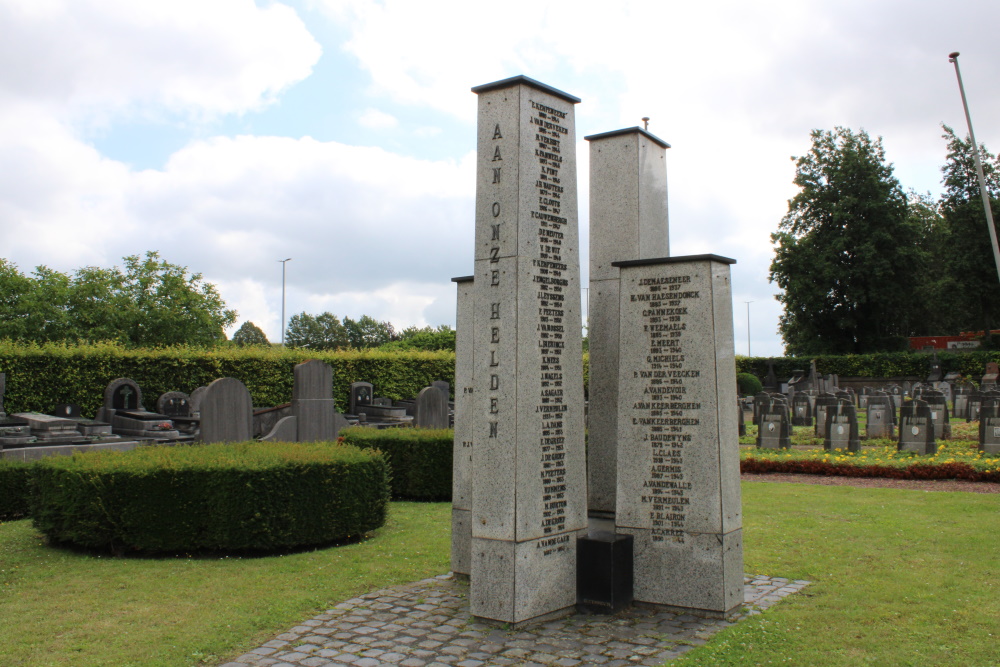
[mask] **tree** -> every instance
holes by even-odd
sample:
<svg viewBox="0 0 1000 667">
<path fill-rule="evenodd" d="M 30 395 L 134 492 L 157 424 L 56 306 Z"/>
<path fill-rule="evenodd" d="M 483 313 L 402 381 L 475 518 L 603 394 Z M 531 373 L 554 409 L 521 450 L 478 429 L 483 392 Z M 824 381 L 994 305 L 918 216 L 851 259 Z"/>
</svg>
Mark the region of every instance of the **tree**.
<svg viewBox="0 0 1000 667">
<path fill-rule="evenodd" d="M 789 210 L 771 238 L 776 250 L 769 277 L 783 290 L 776 298 L 785 305 L 779 328 L 789 355 L 862 353 L 904 348 L 916 315 L 917 298 L 911 281 L 924 267 L 925 255 L 919 244 L 915 222 L 908 214 L 907 197 L 886 160 L 881 138 L 873 141 L 863 129 L 857 133 L 839 126 L 833 131 L 813 130 L 811 152 L 796 159 L 795 183 L 801 191 L 789 201 Z"/>
<path fill-rule="evenodd" d="M 253 346 L 268 346 L 269 342 L 264 332 L 251 321 L 246 321 L 234 334 L 232 338 L 233 342 L 240 347 Z"/>
<path fill-rule="evenodd" d="M 333 350 L 346 348 L 350 345 L 346 328 L 335 315 L 326 311 L 317 317 L 303 312 L 290 318 L 285 337 L 286 343 L 289 347 L 298 347 L 316 350 Z"/>
<path fill-rule="evenodd" d="M 428 326 L 421 328 L 413 326 L 407 328 L 398 334 L 398 340 L 382 345 L 382 349 L 414 349 L 431 351 L 442 350 L 455 351 L 455 340 L 456 332 L 450 326 L 441 325 L 436 328 Z"/>
<path fill-rule="evenodd" d="M 201 274 L 189 274 L 187 269 L 161 260 L 157 252 L 147 252 L 144 259 L 134 256 L 124 257 L 124 271 L 116 267 L 109 269 L 86 267 L 70 276 L 43 266 L 38 266 L 31 277 L 22 275 L 15 265 L 5 260 L 0 261 L 0 317 L 0 337 L 36 342 L 117 340 L 133 348 L 176 344 L 211 345 L 225 340 L 224 328 L 235 323 L 236 312 L 228 309 L 214 285 L 203 282 Z"/>
<path fill-rule="evenodd" d="M 380 322 L 369 316 L 364 315 L 356 321 L 345 316 L 343 323 L 346 330 L 350 346 L 356 349 L 365 349 L 378 347 L 397 339 L 393 325 L 388 322 Z"/>
<path fill-rule="evenodd" d="M 949 126 L 943 125 L 945 139 L 948 147 L 947 162 L 942 168 L 945 189 L 940 202 L 940 211 L 948 227 L 948 238 L 945 244 L 947 269 L 953 280 L 953 287 L 947 295 L 948 310 L 955 314 L 952 333 L 964 330 L 980 330 L 987 332 L 1000 324 L 1000 285 L 974 163 L 971 140 L 959 138 Z M 994 219 L 1000 217 L 1000 162 L 980 143 L 980 155 Z"/>
</svg>

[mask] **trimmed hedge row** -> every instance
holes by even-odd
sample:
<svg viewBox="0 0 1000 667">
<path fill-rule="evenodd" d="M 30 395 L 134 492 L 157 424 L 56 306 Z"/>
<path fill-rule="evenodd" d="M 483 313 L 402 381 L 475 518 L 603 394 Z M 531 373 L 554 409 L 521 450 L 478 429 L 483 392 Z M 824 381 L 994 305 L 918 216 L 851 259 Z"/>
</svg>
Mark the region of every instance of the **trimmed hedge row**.
<svg viewBox="0 0 1000 667">
<path fill-rule="evenodd" d="M 34 525 L 52 541 L 115 552 L 188 552 L 202 550 L 264 551 L 327 543 L 361 535 L 385 524 L 389 494 L 389 470 L 383 455 L 333 443 L 282 443 L 279 448 L 270 443 L 253 442 L 173 447 L 146 447 L 126 452 L 100 452 L 42 459 L 33 465 L 31 507 Z"/>
<path fill-rule="evenodd" d="M 0 340 L 0 371 L 7 374 L 5 405 L 7 413 L 27 411 L 49 412 L 59 403 L 77 403 L 84 414 L 94 414 L 102 404 L 104 387 L 116 377 L 130 377 L 141 387 L 148 408 L 162 392 L 176 390 L 189 392 L 220 377 L 236 377 L 248 387 L 255 405 L 268 407 L 291 401 L 294 365 L 310 359 L 321 359 L 333 367 L 334 396 L 341 411 L 346 410 L 350 383 L 357 381 L 373 382 L 379 395 L 395 399 L 411 398 L 435 380 L 454 381 L 454 352 L 397 351 L 387 352 L 378 350 L 325 352 L 278 348 L 246 347 L 195 348 L 182 346 L 157 349 L 128 349 L 113 343 L 72 346 L 63 344 L 18 344 Z"/>
<path fill-rule="evenodd" d="M 1000 482 L 1000 471 L 979 471 L 967 463 L 916 463 L 901 467 L 874 464 L 860 465 L 849 463 L 837 463 L 815 460 L 765 460 L 745 457 L 740 463 L 741 473 L 791 473 L 832 476 L 880 478 L 914 480 L 932 480 L 955 479 L 977 482 Z"/>
<path fill-rule="evenodd" d="M 0 521 L 15 520 L 29 516 L 29 486 L 32 464 L 18 461 L 0 459 Z"/>
<path fill-rule="evenodd" d="M 776 376 L 783 380 L 789 378 L 794 370 L 809 370 L 811 360 L 816 360 L 817 370 L 820 374 L 836 374 L 843 377 L 867 377 L 882 378 L 908 376 L 925 377 L 929 375 L 933 354 L 924 352 L 895 352 L 858 355 L 825 355 L 805 357 L 782 357 L 774 358 L 737 356 L 737 372 L 749 372 L 761 378 L 767 377 L 768 362 L 773 360 Z M 938 357 L 944 373 L 956 371 L 977 380 L 985 371 L 985 365 L 990 362 L 1000 363 L 1000 351 L 970 351 L 966 352 L 939 352 Z"/>
<path fill-rule="evenodd" d="M 447 501 L 451 499 L 453 462 L 453 429 L 411 429 L 407 428 L 377 429 L 362 427 L 353 427 L 341 431 L 341 437 L 345 443 L 361 448 L 380 450 L 388 459 L 392 472 L 391 488 L 394 499 Z"/>
</svg>

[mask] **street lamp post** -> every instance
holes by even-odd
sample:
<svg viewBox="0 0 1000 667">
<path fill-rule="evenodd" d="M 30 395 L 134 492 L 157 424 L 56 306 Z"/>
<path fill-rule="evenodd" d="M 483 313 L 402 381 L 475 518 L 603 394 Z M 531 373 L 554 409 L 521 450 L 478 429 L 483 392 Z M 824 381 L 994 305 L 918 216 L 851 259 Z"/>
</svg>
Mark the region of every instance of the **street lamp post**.
<svg viewBox="0 0 1000 667">
<path fill-rule="evenodd" d="M 285 305 L 286 265 L 287 261 L 291 261 L 292 258 L 287 258 L 283 260 L 278 260 L 282 265 L 282 296 L 281 319 L 281 344 L 283 348 L 285 344 Z"/>
<path fill-rule="evenodd" d="M 976 141 L 958 62 L 959 52 L 951 52 L 949 56 L 949 62 L 953 63 L 958 81 L 969 132 L 978 180 L 986 216 L 988 229 L 998 275 L 1000 280 L 1000 247 L 998 243 L 991 207 L 980 156 L 979 147 Z"/>
<path fill-rule="evenodd" d="M 747 309 L 747 331 L 748 353 L 748 357 L 752 356 L 751 353 L 750 325 L 750 304 L 754 302 L 752 301 L 745 302 Z"/>
</svg>

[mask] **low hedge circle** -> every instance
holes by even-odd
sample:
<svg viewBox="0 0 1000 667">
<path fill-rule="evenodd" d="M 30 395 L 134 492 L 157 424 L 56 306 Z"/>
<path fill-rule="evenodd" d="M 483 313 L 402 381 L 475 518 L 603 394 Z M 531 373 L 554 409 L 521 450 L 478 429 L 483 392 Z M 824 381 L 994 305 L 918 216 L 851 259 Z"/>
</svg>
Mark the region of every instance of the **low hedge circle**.
<svg viewBox="0 0 1000 667">
<path fill-rule="evenodd" d="M 362 535 L 385 524 L 390 493 L 388 464 L 382 454 L 336 443 L 272 443 L 250 442 L 174 447 L 147 447 L 125 452 L 99 452 L 43 459 L 34 466 L 31 515 L 35 526 L 52 541 L 115 552 L 269 551 L 329 543 Z"/>
</svg>

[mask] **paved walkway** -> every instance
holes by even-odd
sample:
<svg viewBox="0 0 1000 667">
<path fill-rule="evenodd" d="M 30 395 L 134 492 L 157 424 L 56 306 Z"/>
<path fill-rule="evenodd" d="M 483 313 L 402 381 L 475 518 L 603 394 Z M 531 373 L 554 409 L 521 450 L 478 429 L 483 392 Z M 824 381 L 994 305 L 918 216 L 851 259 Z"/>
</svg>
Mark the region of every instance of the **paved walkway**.
<svg viewBox="0 0 1000 667">
<path fill-rule="evenodd" d="M 347 601 L 307 621 L 222 667 L 270 666 L 277 667 L 314 667 L 337 666 L 366 667 L 467 667 L 512 665 L 572 667 L 576 665 L 602 665 L 606 667 L 659 665 L 706 641 L 711 635 L 746 616 L 755 614 L 806 586 L 810 582 L 758 576 L 745 578 L 745 607 L 736 620 L 707 619 L 679 612 L 634 608 L 616 617 L 577 614 L 522 630 L 508 631 L 475 621 L 470 614 L 467 596 L 468 585 L 456 580 L 449 574 L 394 588 L 374 592 Z"/>
</svg>

